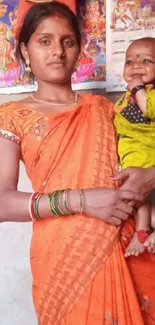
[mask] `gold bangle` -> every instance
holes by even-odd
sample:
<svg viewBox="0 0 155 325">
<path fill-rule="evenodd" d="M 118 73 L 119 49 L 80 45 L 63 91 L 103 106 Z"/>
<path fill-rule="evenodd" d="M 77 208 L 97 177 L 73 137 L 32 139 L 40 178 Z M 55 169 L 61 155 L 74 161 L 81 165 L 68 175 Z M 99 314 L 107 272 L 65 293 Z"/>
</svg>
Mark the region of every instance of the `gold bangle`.
<svg viewBox="0 0 155 325">
<path fill-rule="evenodd" d="M 82 216 L 84 209 L 84 193 L 82 189 L 78 189 L 80 197 L 80 213 Z"/>
<path fill-rule="evenodd" d="M 68 201 L 67 196 L 70 190 L 71 189 L 66 189 L 64 192 L 64 207 L 68 215 L 73 215 L 74 213 L 69 209 L 68 205 Z"/>
</svg>

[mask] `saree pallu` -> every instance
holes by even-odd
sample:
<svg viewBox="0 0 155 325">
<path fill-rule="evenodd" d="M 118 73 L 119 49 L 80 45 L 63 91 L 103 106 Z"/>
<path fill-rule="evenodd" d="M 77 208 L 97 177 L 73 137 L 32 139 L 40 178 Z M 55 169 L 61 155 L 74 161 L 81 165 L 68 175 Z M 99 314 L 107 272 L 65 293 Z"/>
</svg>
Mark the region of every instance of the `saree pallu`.
<svg viewBox="0 0 155 325">
<path fill-rule="evenodd" d="M 39 325 L 149 325 L 153 325 L 155 321 L 155 297 L 154 293 L 155 287 L 155 266 L 153 257 L 147 254 L 137 257 L 132 257 L 126 262 L 123 251 L 133 233 L 133 224 L 129 221 L 125 223 L 122 229 L 115 227 L 95 218 L 78 215 L 69 217 L 49 218 L 34 224 L 30 255 L 33 279 L 33 296 Z M 81 95 L 82 102 L 73 110 L 55 115 L 44 114 L 15 103 L 3 104 L 0 110 L 0 127 L 14 134 L 20 143 L 22 160 L 24 161 L 28 175 L 32 182 L 34 190 L 46 193 L 54 190 L 69 188 L 73 189 L 98 187 L 115 188 L 115 184 L 111 179 L 117 169 L 116 140 L 113 124 L 113 105 L 103 97 L 90 95 Z"/>
</svg>

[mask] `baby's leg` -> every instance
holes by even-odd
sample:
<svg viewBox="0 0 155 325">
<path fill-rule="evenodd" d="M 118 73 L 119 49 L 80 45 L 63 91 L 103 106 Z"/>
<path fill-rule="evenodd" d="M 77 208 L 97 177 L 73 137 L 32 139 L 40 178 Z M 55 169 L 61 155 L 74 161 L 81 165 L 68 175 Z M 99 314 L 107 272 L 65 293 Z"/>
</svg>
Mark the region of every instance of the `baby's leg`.
<svg viewBox="0 0 155 325">
<path fill-rule="evenodd" d="M 148 200 L 147 202 L 138 208 L 137 212 L 135 216 L 135 229 L 136 231 L 131 241 L 126 249 L 125 253 L 125 257 L 130 257 L 128 256 L 133 255 L 137 256 L 142 253 L 144 252 L 145 248 L 144 243 L 140 242 L 139 237 L 137 232 L 140 230 L 142 230 L 146 231 L 150 230 L 150 222 L 151 208 L 151 204 Z"/>
<path fill-rule="evenodd" d="M 151 226 L 153 230 L 154 228 L 154 231 L 149 236 L 145 242 L 144 245 L 148 252 L 151 253 L 155 253 L 155 207 L 152 207 L 151 216 Z"/>
</svg>

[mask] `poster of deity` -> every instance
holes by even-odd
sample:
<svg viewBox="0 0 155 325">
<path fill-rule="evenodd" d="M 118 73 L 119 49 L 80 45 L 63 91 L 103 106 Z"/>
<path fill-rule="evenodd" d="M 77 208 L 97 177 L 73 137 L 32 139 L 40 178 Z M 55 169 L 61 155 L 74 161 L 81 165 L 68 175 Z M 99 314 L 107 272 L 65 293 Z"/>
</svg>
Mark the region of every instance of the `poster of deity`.
<svg viewBox="0 0 155 325">
<path fill-rule="evenodd" d="M 80 22 L 82 34 L 82 47 L 81 52 L 75 72 L 73 73 L 72 80 L 73 89 L 84 89 L 101 88 L 105 88 L 106 76 L 106 13 L 104 0 L 77 0 L 77 12 L 78 18 Z"/>
<path fill-rule="evenodd" d="M 155 0 L 107 0 L 107 9 L 106 28 L 108 37 L 107 38 L 107 83 L 106 87 L 107 91 L 124 91 L 126 85 L 123 79 L 123 69 L 125 57 L 125 52 L 127 48 L 133 40 L 140 38 L 149 36 L 151 37 L 155 37 Z"/>
<path fill-rule="evenodd" d="M 16 42 L 15 38 L 17 18 L 18 16 L 18 0 L 0 0 L 0 94 L 7 94 L 19 92 L 24 92 L 29 91 L 29 87 L 33 86 L 29 84 L 29 80 L 26 75 L 23 64 L 17 61 L 15 53 Z"/>
</svg>

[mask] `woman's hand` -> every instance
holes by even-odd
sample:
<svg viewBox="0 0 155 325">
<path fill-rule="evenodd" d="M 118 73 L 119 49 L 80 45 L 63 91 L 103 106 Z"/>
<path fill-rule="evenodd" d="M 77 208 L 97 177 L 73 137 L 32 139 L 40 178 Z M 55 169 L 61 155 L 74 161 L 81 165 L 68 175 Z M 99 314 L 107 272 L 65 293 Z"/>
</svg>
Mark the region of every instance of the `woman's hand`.
<svg viewBox="0 0 155 325">
<path fill-rule="evenodd" d="M 123 220 L 126 220 L 134 211 L 134 206 L 140 203 L 143 199 L 141 195 L 130 191 L 126 191 L 118 189 L 93 188 L 95 189 L 84 189 L 84 214 L 88 216 L 97 218 L 109 223 L 119 226 Z M 79 213 L 80 209 L 79 208 L 79 195 L 78 191 L 70 191 L 69 196 L 69 205 L 74 212 Z M 128 201 L 130 201 L 130 205 L 127 204 Z"/>
<path fill-rule="evenodd" d="M 142 194 L 142 195 L 145 201 L 147 199 L 150 193 L 155 187 L 155 167 L 147 168 L 134 167 L 130 167 L 119 172 L 115 175 L 114 180 L 119 180 L 122 184 L 120 188 L 121 190 L 134 191 L 134 192 Z"/>
</svg>

